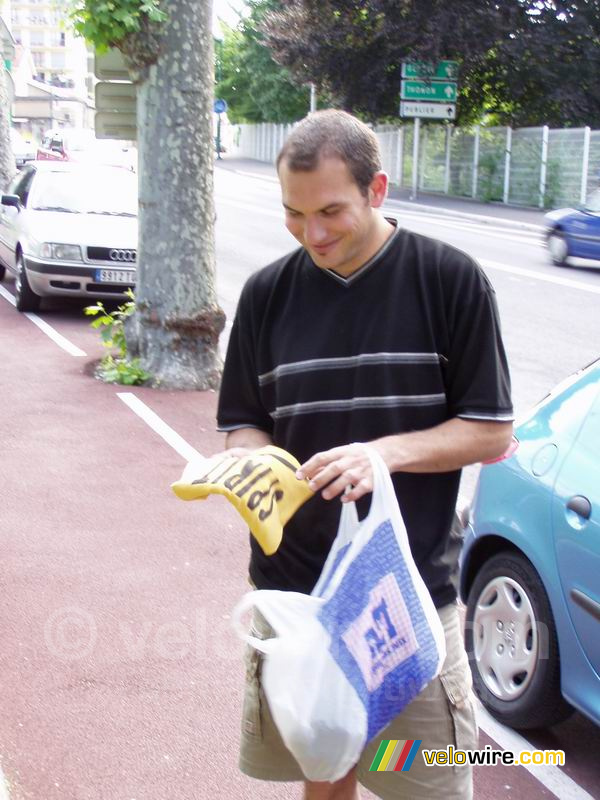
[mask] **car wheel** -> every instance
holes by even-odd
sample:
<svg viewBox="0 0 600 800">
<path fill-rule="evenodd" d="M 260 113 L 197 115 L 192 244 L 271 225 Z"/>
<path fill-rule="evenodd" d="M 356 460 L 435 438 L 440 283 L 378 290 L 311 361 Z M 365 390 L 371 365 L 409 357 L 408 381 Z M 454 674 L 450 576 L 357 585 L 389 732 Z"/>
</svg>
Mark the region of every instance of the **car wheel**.
<svg viewBox="0 0 600 800">
<path fill-rule="evenodd" d="M 484 564 L 476 576 L 468 595 L 465 632 L 465 642 L 470 662 L 475 692 L 483 704 L 496 719 L 513 728 L 524 729 L 550 726 L 568 717 L 573 710 L 562 697 L 560 686 L 560 665 L 556 630 L 548 598 L 538 574 L 529 561 L 519 553 L 505 552 L 496 555 Z"/>
<path fill-rule="evenodd" d="M 565 235 L 559 231 L 553 231 L 548 235 L 547 244 L 548 248 L 553 263 L 558 266 L 565 265 L 568 254 L 568 244 Z"/>
<path fill-rule="evenodd" d="M 1 282 L 4 278 L 6 273 L 6 268 L 2 265 L 0 263 L 0 280 Z"/>
<path fill-rule="evenodd" d="M 35 311 L 39 309 L 41 297 L 33 292 L 31 288 L 27 277 L 22 254 L 18 253 L 16 263 L 17 273 L 15 281 L 16 305 L 17 310 L 24 312 Z"/>
</svg>

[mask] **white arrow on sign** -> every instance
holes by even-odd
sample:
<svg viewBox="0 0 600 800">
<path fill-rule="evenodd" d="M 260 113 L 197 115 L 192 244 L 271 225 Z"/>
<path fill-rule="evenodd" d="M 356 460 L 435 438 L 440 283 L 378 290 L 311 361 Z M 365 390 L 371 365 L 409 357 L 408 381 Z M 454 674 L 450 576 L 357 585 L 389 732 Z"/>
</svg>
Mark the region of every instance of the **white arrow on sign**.
<svg viewBox="0 0 600 800">
<path fill-rule="evenodd" d="M 447 86 L 444 91 L 446 95 L 449 99 L 453 97 L 454 95 L 454 90 L 449 86 Z"/>
</svg>

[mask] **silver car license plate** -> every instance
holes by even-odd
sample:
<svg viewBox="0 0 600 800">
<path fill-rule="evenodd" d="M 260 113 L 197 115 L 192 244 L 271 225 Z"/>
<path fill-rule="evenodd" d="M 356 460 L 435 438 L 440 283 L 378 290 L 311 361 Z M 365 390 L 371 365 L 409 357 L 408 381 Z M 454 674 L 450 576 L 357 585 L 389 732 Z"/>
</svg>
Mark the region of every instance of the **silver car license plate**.
<svg viewBox="0 0 600 800">
<path fill-rule="evenodd" d="M 98 282 L 122 283 L 131 284 L 135 282 L 134 275 L 135 275 L 134 271 L 130 270 L 97 269 L 95 272 L 95 280 Z"/>
</svg>

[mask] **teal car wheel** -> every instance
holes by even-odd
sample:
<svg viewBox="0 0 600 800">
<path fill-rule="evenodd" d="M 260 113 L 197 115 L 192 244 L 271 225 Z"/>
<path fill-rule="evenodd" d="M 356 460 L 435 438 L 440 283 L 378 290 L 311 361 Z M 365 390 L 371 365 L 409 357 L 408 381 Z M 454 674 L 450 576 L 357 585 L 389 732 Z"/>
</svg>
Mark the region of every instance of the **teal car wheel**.
<svg viewBox="0 0 600 800">
<path fill-rule="evenodd" d="M 465 640 L 473 677 L 474 690 L 483 704 L 494 717 L 510 727 L 523 729 L 549 726 L 563 720 L 573 712 L 562 696 L 560 686 L 560 666 L 556 630 L 549 602 L 539 577 L 530 562 L 518 553 L 505 551 L 490 558 L 477 573 L 468 595 L 465 632 Z"/>
</svg>

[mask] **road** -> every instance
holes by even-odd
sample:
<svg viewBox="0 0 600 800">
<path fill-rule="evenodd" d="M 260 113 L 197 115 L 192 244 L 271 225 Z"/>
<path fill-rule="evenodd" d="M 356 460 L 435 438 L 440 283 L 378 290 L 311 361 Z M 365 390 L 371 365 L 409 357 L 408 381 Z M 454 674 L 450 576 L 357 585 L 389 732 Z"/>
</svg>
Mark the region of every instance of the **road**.
<svg viewBox="0 0 600 800">
<path fill-rule="evenodd" d="M 234 512 L 217 500 L 185 505 L 171 495 L 169 487 L 194 449 L 207 454 L 221 448 L 223 438 L 213 431 L 215 395 L 123 389 L 98 383 L 89 377 L 89 365 L 102 351 L 81 312 L 83 303 L 51 302 L 38 315 L 20 316 L 10 303 L 11 283 L 7 280 L 0 291 L 0 366 L 3 390 L 1 558 L 2 609 L 0 613 L 2 712 L 0 716 L 0 760 L 12 800 L 202 800 L 299 797 L 298 787 L 255 784 L 236 771 L 237 728 L 241 690 L 240 645 L 230 628 L 230 611 L 245 589 L 246 535 Z M 387 207 L 405 226 L 447 240 L 479 258 L 496 287 L 513 378 L 517 414 L 521 414 L 557 382 L 598 354 L 600 273 L 593 270 L 564 270 L 550 266 L 537 236 L 528 231 L 406 210 L 392 201 Z M 216 174 L 218 291 L 230 323 L 241 286 L 250 273 L 295 245 L 283 227 L 277 185 L 272 179 L 218 169 Z M 563 748 L 568 756 L 565 769 L 481 768 L 476 771 L 476 798 L 600 798 L 599 729 L 578 714 L 551 731 L 529 738 L 529 746 L 482 715 L 481 744 L 508 749 Z M 473 477 L 462 488 L 468 501 Z"/>
</svg>

